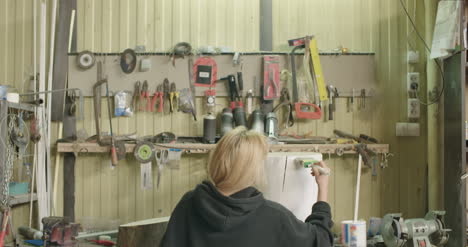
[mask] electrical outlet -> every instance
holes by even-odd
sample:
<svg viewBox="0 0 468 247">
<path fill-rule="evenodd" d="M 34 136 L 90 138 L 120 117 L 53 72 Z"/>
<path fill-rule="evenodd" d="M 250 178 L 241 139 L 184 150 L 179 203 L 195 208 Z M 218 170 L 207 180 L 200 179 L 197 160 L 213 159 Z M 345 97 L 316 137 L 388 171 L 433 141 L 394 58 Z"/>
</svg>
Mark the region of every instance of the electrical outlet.
<svg viewBox="0 0 468 247">
<path fill-rule="evenodd" d="M 417 91 L 419 90 L 420 80 L 420 76 L 419 72 L 409 72 L 407 76 L 407 90 L 411 92 Z"/>
<path fill-rule="evenodd" d="M 411 119 L 416 119 L 420 118 L 420 103 L 418 99 L 410 99 L 412 98 L 408 99 L 408 118 Z"/>
<path fill-rule="evenodd" d="M 419 63 L 419 52 L 417 51 L 408 51 L 407 58 L 409 64 L 415 64 Z"/>
</svg>

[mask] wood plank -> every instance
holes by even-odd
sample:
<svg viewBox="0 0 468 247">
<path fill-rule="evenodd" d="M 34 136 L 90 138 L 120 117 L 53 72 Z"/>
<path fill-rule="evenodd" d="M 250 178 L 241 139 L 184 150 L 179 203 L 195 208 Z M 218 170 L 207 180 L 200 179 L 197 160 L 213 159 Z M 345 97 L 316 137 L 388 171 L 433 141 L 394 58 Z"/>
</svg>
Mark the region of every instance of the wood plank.
<svg viewBox="0 0 468 247">
<path fill-rule="evenodd" d="M 329 201 L 332 211 L 332 218 L 335 216 L 339 207 L 337 203 L 337 199 L 336 197 L 337 193 L 336 189 L 337 185 L 340 181 L 337 181 L 336 174 L 337 169 L 341 169 L 342 168 L 337 166 L 337 157 L 330 157 L 325 153 L 323 159 L 330 168 L 332 172 L 331 172 L 329 180 Z M 330 121 L 330 120 L 325 121 L 326 114 L 321 119 L 317 121 L 317 128 L 316 135 L 325 136 L 332 136 L 336 124 L 335 120 Z M 339 232 L 341 226 L 337 221 L 333 227 L 334 232 Z"/>
<path fill-rule="evenodd" d="M 351 89 L 365 88 L 369 90 L 368 92 L 369 96 L 377 96 L 380 85 L 376 82 L 375 71 L 376 61 L 373 55 L 347 55 L 339 56 L 328 54 L 322 54 L 320 57 L 323 68 L 324 77 L 336 87 L 340 90 L 340 96 L 351 96 Z M 151 54 L 146 57 L 151 60 L 153 66 L 153 70 L 143 73 L 134 73 L 127 75 L 122 72 L 119 63 L 120 59 L 119 55 L 111 54 L 96 54 L 97 61 L 104 58 L 107 62 L 102 66 L 110 82 L 109 86 L 111 91 L 128 90 L 133 92 L 135 80 L 143 81 L 152 78 L 148 82 L 150 87 L 155 88 L 157 83 L 164 80 L 166 77 L 174 81 L 179 89 L 187 87 L 187 65 L 188 59 L 176 59 L 176 66 L 173 66 L 166 54 Z M 69 61 L 70 65 L 69 70 L 69 88 L 80 88 L 85 96 L 92 96 L 92 87 L 96 81 L 96 74 L 97 66 L 85 71 L 81 70 L 76 64 L 76 55 L 69 55 Z M 251 88 L 255 87 L 253 79 L 255 77 L 260 81 L 262 77 L 261 71 L 264 54 L 242 54 L 244 84 L 245 88 Z M 232 58 L 233 54 L 212 55 L 218 66 L 218 71 L 223 71 L 223 75 L 219 74 L 219 77 L 238 72 L 239 68 L 232 65 Z M 228 97 L 229 93 L 225 83 L 217 83 L 216 89 L 217 97 Z M 288 54 L 284 53 L 277 53 L 280 63 L 280 67 L 289 68 L 290 59 Z M 196 96 L 204 96 L 205 88 L 201 87 L 197 87 L 196 92 Z M 296 60 L 301 61 L 301 55 Z M 340 74 L 335 72 L 340 70 Z"/>
<path fill-rule="evenodd" d="M 153 188 L 153 196 L 154 206 L 153 217 L 160 217 L 169 216 L 172 211 L 172 203 L 171 199 L 172 195 L 172 178 L 171 171 L 166 167 L 163 172 L 161 176 L 160 186 L 158 190 L 157 185 L 157 178 L 158 174 L 157 165 L 155 162 L 154 166 L 153 179 L 154 190 Z M 156 113 L 154 116 L 153 126 L 154 130 L 154 134 L 158 134 L 166 131 L 170 131 L 172 126 L 171 115 L 162 113 Z"/>
<path fill-rule="evenodd" d="M 355 197 L 354 195 L 356 184 L 357 164 L 355 156 L 352 158 L 344 156 L 337 159 L 335 165 L 335 179 L 340 182 L 335 185 L 335 207 L 336 205 L 334 221 L 336 222 L 340 222 L 344 220 L 349 220 L 353 219 L 354 206 L 353 202 Z M 347 112 L 346 101 L 345 99 L 337 99 L 336 102 L 335 128 L 347 132 L 352 132 L 353 128 L 353 124 L 352 120 L 353 114 L 352 112 Z"/>
<path fill-rule="evenodd" d="M 356 152 L 352 150 L 355 144 L 275 144 L 270 146 L 270 152 L 309 152 L 334 153 L 337 148 L 345 150 L 343 154 L 355 154 Z M 87 154 L 100 153 L 108 153 L 110 149 L 108 146 L 100 146 L 95 143 L 59 143 L 57 144 L 59 152 L 79 152 Z M 186 149 L 188 153 L 205 153 L 215 148 L 215 144 L 156 144 L 156 149 L 167 149 L 171 148 L 182 149 Z M 389 144 L 367 144 L 367 148 L 377 153 L 385 153 L 389 152 Z M 135 146 L 135 144 L 126 144 L 127 153 L 132 153 Z"/>
<path fill-rule="evenodd" d="M 65 89 L 67 85 L 68 63 L 68 51 L 69 43 L 70 25 L 73 1 L 65 0 L 59 1 L 59 8 L 57 13 L 58 17 L 55 37 L 55 46 L 53 64 L 54 68 L 53 73 L 52 90 L 61 90 Z M 52 95 L 51 121 L 60 121 L 64 118 L 65 92 L 57 92 Z"/>
</svg>

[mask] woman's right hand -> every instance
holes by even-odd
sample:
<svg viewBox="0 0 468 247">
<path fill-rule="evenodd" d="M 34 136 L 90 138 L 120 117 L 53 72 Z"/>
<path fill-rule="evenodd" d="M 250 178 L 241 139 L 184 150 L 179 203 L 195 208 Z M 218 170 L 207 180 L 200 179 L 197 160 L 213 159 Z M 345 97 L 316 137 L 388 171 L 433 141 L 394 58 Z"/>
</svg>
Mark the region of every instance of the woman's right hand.
<svg viewBox="0 0 468 247">
<path fill-rule="evenodd" d="M 318 201 L 325 201 L 325 203 L 328 199 L 328 193 L 329 175 L 321 175 L 318 168 L 317 168 L 313 166 L 311 174 L 314 176 L 316 181 L 318 185 Z M 313 164 L 319 166 L 329 171 L 329 167 L 322 161 Z"/>
</svg>

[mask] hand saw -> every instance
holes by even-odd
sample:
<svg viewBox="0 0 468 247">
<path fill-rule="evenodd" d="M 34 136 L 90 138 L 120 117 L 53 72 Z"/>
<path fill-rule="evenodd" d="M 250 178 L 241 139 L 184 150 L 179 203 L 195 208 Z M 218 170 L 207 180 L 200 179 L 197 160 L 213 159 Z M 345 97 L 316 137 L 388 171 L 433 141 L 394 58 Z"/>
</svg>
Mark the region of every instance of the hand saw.
<svg viewBox="0 0 468 247">
<path fill-rule="evenodd" d="M 294 41 L 289 41 L 290 45 L 294 45 L 295 46 L 292 51 L 291 54 L 292 80 L 293 82 L 293 98 L 294 106 L 296 113 L 296 117 L 300 119 L 321 119 L 322 114 L 320 108 L 315 104 L 303 102 L 299 102 L 297 80 L 296 73 L 295 56 L 294 58 L 295 51 L 299 49 L 299 48 L 303 48 L 307 46 L 305 42 L 307 43 L 308 37 L 298 40 Z"/>
</svg>

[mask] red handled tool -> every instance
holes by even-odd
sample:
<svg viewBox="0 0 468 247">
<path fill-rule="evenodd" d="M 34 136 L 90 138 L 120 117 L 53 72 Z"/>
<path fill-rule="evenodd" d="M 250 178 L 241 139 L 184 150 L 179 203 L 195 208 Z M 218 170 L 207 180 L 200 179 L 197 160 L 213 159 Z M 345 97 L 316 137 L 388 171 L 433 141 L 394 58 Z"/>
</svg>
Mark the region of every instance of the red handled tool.
<svg viewBox="0 0 468 247">
<path fill-rule="evenodd" d="M 293 48 L 291 55 L 292 79 L 293 83 L 293 98 L 294 106 L 296 113 L 296 118 L 303 119 L 321 119 L 322 114 L 320 109 L 317 105 L 310 103 L 303 102 L 299 102 L 298 92 L 298 88 L 296 74 L 296 70 L 295 59 L 294 55 L 295 51 L 301 48 L 304 48 L 304 43 L 300 44 L 300 41 L 299 45 Z M 306 47 L 306 53 L 308 52 Z"/>
<path fill-rule="evenodd" d="M 3 218 L 0 235 L 0 247 L 3 247 L 4 245 L 5 235 L 6 237 L 8 224 L 9 216 L 9 211 L 10 210 L 6 209 L 5 210 L 3 213 Z"/>
<path fill-rule="evenodd" d="M 163 110 L 163 95 L 162 84 L 161 84 L 159 85 L 158 85 L 154 94 L 153 95 L 151 102 L 151 107 L 150 107 L 152 112 L 154 112 L 155 109 L 154 108 L 157 103 L 157 102 L 159 98 L 159 106 L 157 111 L 160 112 L 164 111 Z"/>
</svg>

